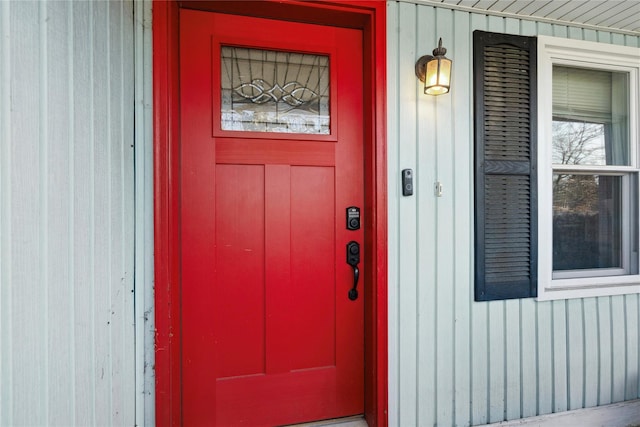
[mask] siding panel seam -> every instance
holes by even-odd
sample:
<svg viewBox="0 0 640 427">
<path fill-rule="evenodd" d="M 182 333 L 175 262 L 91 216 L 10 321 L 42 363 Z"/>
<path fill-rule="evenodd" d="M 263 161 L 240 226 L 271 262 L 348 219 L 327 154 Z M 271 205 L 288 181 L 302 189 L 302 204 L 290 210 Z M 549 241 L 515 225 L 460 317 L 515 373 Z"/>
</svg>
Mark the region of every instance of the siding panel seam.
<svg viewBox="0 0 640 427">
<path fill-rule="evenodd" d="M 44 360 L 43 386 L 36 392 L 44 404 L 44 419 L 47 424 L 50 420 L 50 413 L 48 393 L 49 389 L 49 357 L 48 353 L 49 331 L 49 280 L 48 247 L 49 224 L 48 217 L 49 210 L 48 205 L 48 189 L 47 180 L 49 172 L 48 160 L 49 156 L 48 123 L 48 82 L 47 33 L 48 25 L 47 2 L 39 2 L 39 70 L 39 120 L 38 124 L 39 130 L 39 169 L 40 173 L 39 192 L 39 212 L 40 216 L 39 257 L 40 285 L 42 289 L 43 319 L 45 324 L 42 326 L 44 353 L 40 355 Z"/>
<path fill-rule="evenodd" d="M 76 382 L 77 373 L 75 353 L 76 345 L 76 328 L 75 307 L 76 303 L 74 286 L 75 282 L 75 271 L 74 267 L 75 251 L 75 230 L 74 226 L 75 218 L 75 205 L 74 201 L 75 177 L 75 171 L 74 154 L 76 150 L 75 142 L 75 138 L 74 67 L 74 21 L 73 4 L 69 4 L 68 13 L 68 32 L 67 36 L 68 50 L 67 66 L 68 68 L 68 93 L 69 119 L 68 128 L 69 136 L 68 145 L 69 167 L 68 171 L 69 177 L 69 181 L 68 190 L 70 195 L 69 199 L 68 214 L 69 245 L 68 264 L 70 291 L 70 311 L 72 330 L 70 337 L 70 352 L 72 372 L 71 384 L 72 406 L 72 410 L 71 419 L 74 425 L 77 423 L 76 418 L 76 399 L 77 395 Z"/>
<path fill-rule="evenodd" d="M 0 2 L 0 52 L 2 60 L 0 62 L 0 136 L 4 142 L 0 144 L 0 282 L 0 346 L 4 348 L 13 348 L 12 341 L 12 318 L 11 305 L 12 297 L 11 286 L 5 285 L 11 283 L 12 271 L 12 256 L 11 249 L 12 245 L 11 224 L 12 220 L 11 209 L 11 151 L 10 147 L 11 135 L 11 82 L 10 17 L 12 2 Z M 3 352 L 0 356 L 0 424 L 13 425 L 13 395 L 12 391 L 13 385 L 12 352 Z"/>
</svg>

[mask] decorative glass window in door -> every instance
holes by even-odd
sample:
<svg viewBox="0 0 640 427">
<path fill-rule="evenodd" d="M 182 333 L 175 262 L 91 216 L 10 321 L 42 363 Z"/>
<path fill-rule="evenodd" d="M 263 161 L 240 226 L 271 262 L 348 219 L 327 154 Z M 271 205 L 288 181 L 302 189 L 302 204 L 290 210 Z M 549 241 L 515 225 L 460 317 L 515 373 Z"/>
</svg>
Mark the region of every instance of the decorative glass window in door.
<svg viewBox="0 0 640 427">
<path fill-rule="evenodd" d="M 325 135 L 330 133 L 329 82 L 329 56 L 290 52 L 223 46 L 221 50 L 221 126 L 222 130 L 313 134 Z"/>
</svg>

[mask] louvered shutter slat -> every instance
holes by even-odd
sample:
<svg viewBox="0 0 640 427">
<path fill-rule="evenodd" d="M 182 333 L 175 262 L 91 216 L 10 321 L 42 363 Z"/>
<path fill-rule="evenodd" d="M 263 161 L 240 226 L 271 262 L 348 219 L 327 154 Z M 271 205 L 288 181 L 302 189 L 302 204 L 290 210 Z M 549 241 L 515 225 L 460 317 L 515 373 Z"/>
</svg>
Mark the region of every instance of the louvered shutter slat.
<svg viewBox="0 0 640 427">
<path fill-rule="evenodd" d="M 537 288 L 537 218 L 536 137 L 536 38 L 475 31 L 474 35 L 475 133 L 476 152 L 475 195 L 475 253 L 476 257 L 475 282 L 475 299 L 479 301 L 536 296 Z"/>
</svg>

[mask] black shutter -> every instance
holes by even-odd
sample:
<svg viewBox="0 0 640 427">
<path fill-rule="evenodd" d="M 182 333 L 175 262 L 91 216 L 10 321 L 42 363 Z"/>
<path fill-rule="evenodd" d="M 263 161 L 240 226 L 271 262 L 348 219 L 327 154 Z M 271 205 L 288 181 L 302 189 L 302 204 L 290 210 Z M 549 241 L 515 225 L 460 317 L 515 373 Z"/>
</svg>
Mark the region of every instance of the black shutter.
<svg viewBox="0 0 640 427">
<path fill-rule="evenodd" d="M 536 160 L 537 130 L 537 81 L 536 38 L 476 31 L 474 37 L 475 176 L 475 301 L 531 297 L 537 296 L 537 176 Z"/>
</svg>

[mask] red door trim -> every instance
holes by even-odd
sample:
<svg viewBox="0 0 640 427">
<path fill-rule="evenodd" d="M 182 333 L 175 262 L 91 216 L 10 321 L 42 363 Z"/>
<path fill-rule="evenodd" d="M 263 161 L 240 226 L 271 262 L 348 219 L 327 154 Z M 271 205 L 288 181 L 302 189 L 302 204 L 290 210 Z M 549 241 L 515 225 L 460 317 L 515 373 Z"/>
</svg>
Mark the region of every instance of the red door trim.
<svg viewBox="0 0 640 427">
<path fill-rule="evenodd" d="M 248 7 L 246 2 L 220 1 L 153 1 L 153 97 L 154 157 L 155 322 L 156 424 L 162 426 L 177 426 L 182 424 L 181 407 L 179 256 L 178 180 L 179 116 L 179 59 L 178 55 L 179 7 L 191 8 L 290 20 L 363 29 L 364 34 L 365 106 L 369 107 L 365 113 L 365 210 L 365 243 L 369 248 L 372 259 L 364 260 L 370 282 L 365 285 L 365 415 L 369 426 L 387 426 L 388 353 L 387 348 L 387 240 L 386 107 L 386 4 L 384 0 L 360 1 L 356 0 L 336 2 L 278 1 L 269 0 L 255 3 Z"/>
</svg>

